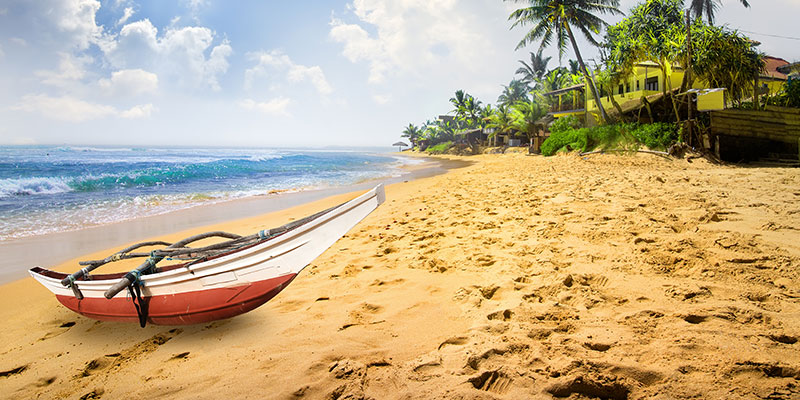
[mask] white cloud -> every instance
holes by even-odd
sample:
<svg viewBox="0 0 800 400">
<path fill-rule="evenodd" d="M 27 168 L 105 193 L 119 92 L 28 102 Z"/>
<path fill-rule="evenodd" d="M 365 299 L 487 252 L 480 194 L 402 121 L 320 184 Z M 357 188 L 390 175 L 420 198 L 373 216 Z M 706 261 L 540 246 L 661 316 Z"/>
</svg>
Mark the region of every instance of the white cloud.
<svg viewBox="0 0 800 400">
<path fill-rule="evenodd" d="M 103 49 L 112 66 L 122 69 L 142 69 L 156 72 L 160 76 L 166 76 L 184 86 L 192 88 L 206 87 L 215 90 L 220 90 L 218 76 L 225 73 L 229 66 L 227 58 L 234 52 L 228 41 L 224 40 L 219 44 L 212 47 L 215 35 L 209 28 L 200 27 L 169 28 L 159 37 L 157 28 L 147 19 L 126 24 L 121 30 L 117 41 Z M 205 52 L 209 52 L 208 58 Z"/>
<path fill-rule="evenodd" d="M 48 85 L 59 87 L 65 87 L 82 79 L 86 74 L 86 65 L 93 60 L 87 56 L 80 56 L 76 57 L 69 53 L 63 52 L 59 54 L 60 59 L 58 71 L 40 70 L 33 72 L 37 77 L 41 78 L 41 82 Z"/>
<path fill-rule="evenodd" d="M 125 111 L 119 111 L 112 106 L 88 102 L 70 96 L 54 97 L 43 94 L 36 95 L 27 95 L 23 97 L 20 103 L 12 108 L 12 110 L 24 111 L 39 114 L 52 119 L 68 122 L 81 122 L 113 116 L 117 116 L 125 118 L 139 118 L 149 116 L 153 109 L 152 104 L 137 106 Z"/>
<path fill-rule="evenodd" d="M 93 0 L 76 0 L 72 1 L 63 1 L 55 5 L 60 9 L 50 10 L 53 16 L 58 18 L 56 24 L 60 31 L 66 34 L 69 39 L 71 44 L 75 46 L 80 50 L 87 49 L 91 43 L 95 43 L 101 38 L 103 31 L 102 27 L 96 24 L 95 17 L 97 11 L 101 5 L 99 1 Z"/>
<path fill-rule="evenodd" d="M 130 119 L 145 118 L 149 117 L 155 109 L 153 105 L 148 103 L 143 105 L 137 105 L 125 111 L 119 112 L 119 116 L 123 118 Z"/>
<path fill-rule="evenodd" d="M 494 21 L 482 21 L 482 14 L 474 9 L 484 5 L 458 4 L 456 0 L 442 0 L 434 2 L 427 0 L 408 0 L 400 1 L 378 0 L 355 0 L 348 7 L 359 20 L 361 24 L 348 24 L 339 19 L 332 18 L 329 36 L 335 41 L 343 44 L 342 55 L 352 62 L 366 62 L 369 67 L 369 83 L 384 83 L 388 74 L 401 74 L 408 73 L 420 75 L 434 67 L 458 65 L 462 69 L 475 69 L 489 55 L 494 53 L 491 41 L 481 34 L 482 26 Z M 370 35 L 362 25 L 374 28 L 376 34 Z"/>
<path fill-rule="evenodd" d="M 251 99 L 242 100 L 239 104 L 241 107 L 247 110 L 258 111 L 269 115 L 286 116 L 290 115 L 287 109 L 291 103 L 291 99 L 283 97 L 279 97 L 265 102 L 257 102 Z"/>
<path fill-rule="evenodd" d="M 158 77 L 156 74 L 139 69 L 132 69 L 128 70 L 122 70 L 113 72 L 110 79 L 102 79 L 98 82 L 99 86 L 109 94 L 119 96 L 135 96 L 143 94 L 154 93 L 158 88 Z"/>
<path fill-rule="evenodd" d="M 269 52 L 261 52 L 249 53 L 247 57 L 258 62 L 255 66 L 245 71 L 245 88 L 250 90 L 257 79 L 264 77 L 269 77 L 273 74 L 285 74 L 285 79 L 289 82 L 296 83 L 308 81 L 314 86 L 318 93 L 325 95 L 331 94 L 333 90 L 328 82 L 321 67 L 317 66 L 306 66 L 294 63 L 289 56 L 277 50 Z"/>
<path fill-rule="evenodd" d="M 42 94 L 37 95 L 27 95 L 23 97 L 21 103 L 12 108 L 15 110 L 37 113 L 53 119 L 70 122 L 82 122 L 87 120 L 96 119 L 113 115 L 117 113 L 116 109 L 110 106 L 86 102 L 69 96 L 57 97 L 52 97 Z"/>
<path fill-rule="evenodd" d="M 28 44 L 26 40 L 22 38 L 17 37 L 13 37 L 9 39 L 9 41 L 19 46 L 23 46 L 24 48 Z"/>
<path fill-rule="evenodd" d="M 121 25 L 128 21 L 128 19 L 132 16 L 133 16 L 134 12 L 132 7 L 126 7 L 124 10 L 123 15 L 116 23 L 116 25 Z"/>
<path fill-rule="evenodd" d="M 391 95 L 385 94 L 377 94 L 372 96 L 372 97 L 376 104 L 382 105 L 387 104 L 390 100 L 391 102 Z"/>
</svg>

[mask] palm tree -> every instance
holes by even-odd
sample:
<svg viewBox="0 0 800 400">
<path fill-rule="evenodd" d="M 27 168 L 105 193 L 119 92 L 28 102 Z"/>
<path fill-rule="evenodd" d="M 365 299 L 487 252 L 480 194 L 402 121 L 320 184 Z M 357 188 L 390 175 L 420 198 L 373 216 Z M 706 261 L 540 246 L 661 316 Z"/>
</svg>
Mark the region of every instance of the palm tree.
<svg viewBox="0 0 800 400">
<path fill-rule="evenodd" d="M 720 5 L 720 0 L 690 0 L 689 9 L 696 19 L 706 15 L 709 25 L 713 25 L 714 16 L 716 11 Z M 748 0 L 739 0 L 744 7 L 749 8 L 749 4 Z"/>
<path fill-rule="evenodd" d="M 493 132 L 489 134 L 489 139 L 495 139 L 495 146 L 496 144 L 496 138 L 498 134 L 511 134 L 513 131 L 513 118 L 509 107 L 504 105 L 499 105 L 492 114 L 488 116 L 488 121 L 487 128 L 494 128 Z"/>
<path fill-rule="evenodd" d="M 524 133 L 529 141 L 535 136 L 537 135 L 536 128 L 536 122 L 548 112 L 543 105 L 536 101 L 521 101 L 511 106 L 511 117 L 512 119 L 511 128 L 517 131 Z"/>
<path fill-rule="evenodd" d="M 562 67 L 558 67 L 548 71 L 538 83 L 541 87 L 544 93 L 560 89 L 569 86 L 572 82 L 571 76 L 566 68 Z"/>
<path fill-rule="evenodd" d="M 580 68 L 578 62 L 574 60 L 570 59 L 569 61 L 568 59 L 569 66 L 569 70 L 570 74 L 575 75 L 579 74 L 580 72 Z"/>
<path fill-rule="evenodd" d="M 472 96 L 462 90 L 456 90 L 454 97 L 449 99 L 454 108 L 451 112 L 455 113 L 456 120 L 462 128 L 472 127 L 479 122 L 481 109 L 480 108 L 481 102 L 477 100 Z"/>
<path fill-rule="evenodd" d="M 412 148 L 416 147 L 417 142 L 422 136 L 423 130 L 420 128 L 410 123 L 403 131 L 401 137 L 407 138 L 411 143 Z"/>
<path fill-rule="evenodd" d="M 518 61 L 523 65 L 514 73 L 517 74 L 522 75 L 521 81 L 530 86 L 543 76 L 547 69 L 547 65 L 552 57 L 543 57 L 542 54 L 543 49 L 539 49 L 537 53 L 530 52 L 530 64 L 529 64 L 522 60 Z"/>
<path fill-rule="evenodd" d="M 503 91 L 497 100 L 498 105 L 509 105 L 522 100 L 527 100 L 528 96 L 528 86 L 522 80 L 512 80 L 507 86 L 503 84 Z"/>
<path fill-rule="evenodd" d="M 512 28 L 529 24 L 534 25 L 518 44 L 517 50 L 530 43 L 541 39 L 540 49 L 547 47 L 555 37 L 560 57 L 565 53 L 567 38 L 571 43 L 581 70 L 589 83 L 593 96 L 602 117 L 607 123 L 610 119 L 602 106 L 597 88 L 586 67 L 576 42 L 571 25 L 583 33 L 587 40 L 595 46 L 600 46 L 593 34 L 598 32 L 607 23 L 593 13 L 623 14 L 618 8 L 620 0 L 510 0 L 512 1 L 529 3 L 528 7 L 517 9 L 509 16 L 509 20 L 514 20 Z"/>
</svg>

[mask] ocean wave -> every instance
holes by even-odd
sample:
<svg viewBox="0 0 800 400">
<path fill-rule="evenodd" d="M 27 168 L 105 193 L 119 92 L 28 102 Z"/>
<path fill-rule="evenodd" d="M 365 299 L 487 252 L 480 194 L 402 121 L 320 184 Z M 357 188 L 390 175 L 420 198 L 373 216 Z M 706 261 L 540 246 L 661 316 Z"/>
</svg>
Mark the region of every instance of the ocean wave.
<svg viewBox="0 0 800 400">
<path fill-rule="evenodd" d="M 69 192 L 73 190 L 65 180 L 61 178 L 45 177 L 35 177 L 31 178 L 11 179 L 4 179 L 0 180 L 0 198 L 6 197 L 62 193 Z"/>
</svg>

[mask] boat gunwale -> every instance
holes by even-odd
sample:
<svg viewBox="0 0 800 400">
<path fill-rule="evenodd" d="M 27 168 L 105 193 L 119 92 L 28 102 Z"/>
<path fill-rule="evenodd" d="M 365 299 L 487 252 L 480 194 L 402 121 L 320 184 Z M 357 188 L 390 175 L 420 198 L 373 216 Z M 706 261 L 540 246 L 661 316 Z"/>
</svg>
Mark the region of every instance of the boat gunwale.
<svg viewBox="0 0 800 400">
<path fill-rule="evenodd" d="M 253 255 L 255 247 L 260 247 L 257 252 L 263 252 L 287 242 L 307 232 L 313 228 L 340 216 L 374 198 L 378 198 L 380 204 L 380 193 L 383 189 L 381 184 L 363 194 L 340 205 L 329 212 L 287 231 L 266 240 L 257 242 L 243 247 L 209 257 L 200 262 L 193 261 L 166 266 L 153 273 L 140 276 L 145 286 L 161 286 L 161 283 L 147 281 L 158 281 L 188 275 L 189 279 L 180 280 L 198 279 L 209 276 L 234 270 L 230 269 L 208 273 L 210 269 L 223 266 L 242 258 Z M 94 290 L 114 284 L 128 272 L 115 273 L 90 275 L 93 279 L 82 278 L 75 281 L 78 287 L 88 290 Z M 70 274 L 60 272 L 37 266 L 28 271 L 41 283 L 48 283 L 60 290 L 66 288 L 61 284 L 61 280 Z M 180 283 L 175 281 L 162 283 L 168 284 Z M 288 273 L 299 273 L 301 269 Z M 220 260 L 229 256 L 230 259 Z M 273 258 L 269 257 L 261 262 Z"/>
</svg>

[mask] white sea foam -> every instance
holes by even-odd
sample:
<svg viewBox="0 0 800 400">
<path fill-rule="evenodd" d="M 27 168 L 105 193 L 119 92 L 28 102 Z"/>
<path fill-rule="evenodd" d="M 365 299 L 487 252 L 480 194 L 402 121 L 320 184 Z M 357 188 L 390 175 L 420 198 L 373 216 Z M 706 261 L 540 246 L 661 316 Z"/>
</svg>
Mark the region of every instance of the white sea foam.
<svg viewBox="0 0 800 400">
<path fill-rule="evenodd" d="M 33 178 L 9 179 L 0 179 L 0 198 L 6 197 L 43 194 L 54 194 L 72 191 L 68 184 L 62 178 L 48 177 L 35 177 Z"/>
</svg>

